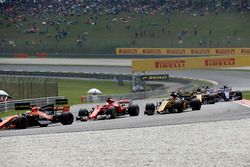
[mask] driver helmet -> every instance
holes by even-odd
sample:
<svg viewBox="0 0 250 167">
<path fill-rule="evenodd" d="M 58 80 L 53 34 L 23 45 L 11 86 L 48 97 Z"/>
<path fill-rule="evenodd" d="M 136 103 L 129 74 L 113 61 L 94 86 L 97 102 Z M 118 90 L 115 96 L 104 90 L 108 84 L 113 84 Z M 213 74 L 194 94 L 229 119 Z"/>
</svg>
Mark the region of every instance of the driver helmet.
<svg viewBox="0 0 250 167">
<path fill-rule="evenodd" d="M 109 98 L 105 101 L 108 103 L 109 103 L 109 104 L 114 102 L 115 100 L 111 98 Z"/>
<path fill-rule="evenodd" d="M 177 96 L 176 92 L 172 92 L 170 95 L 171 97 L 176 98 L 177 98 L 178 94 Z"/>
</svg>

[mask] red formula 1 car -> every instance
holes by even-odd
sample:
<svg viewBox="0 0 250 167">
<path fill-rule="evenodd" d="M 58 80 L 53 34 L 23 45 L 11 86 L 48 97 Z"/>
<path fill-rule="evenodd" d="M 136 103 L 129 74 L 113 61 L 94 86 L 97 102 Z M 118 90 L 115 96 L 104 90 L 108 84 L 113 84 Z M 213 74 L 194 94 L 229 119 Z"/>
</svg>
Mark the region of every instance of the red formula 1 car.
<svg viewBox="0 0 250 167">
<path fill-rule="evenodd" d="M 118 116 L 128 114 L 131 116 L 138 116 L 139 114 L 139 107 L 140 106 L 131 104 L 131 101 L 126 99 L 121 100 L 117 100 L 110 98 L 108 98 L 106 102 L 108 102 L 106 104 L 102 105 L 97 105 L 94 107 L 93 107 L 91 111 L 89 111 L 86 109 L 81 109 L 79 110 L 77 120 L 85 121 L 89 120 L 106 119 L 114 119 Z"/>
<path fill-rule="evenodd" d="M 35 126 L 39 126 L 43 127 L 48 126 L 48 124 L 61 122 L 63 125 L 67 125 L 72 124 L 72 123 L 74 119 L 73 115 L 69 110 L 70 106 L 63 106 L 59 107 L 52 104 L 48 105 L 40 107 L 32 107 L 31 110 L 21 115 L 16 115 L 10 116 L 3 120 L 0 119 L 0 129 L 24 129 L 27 127 Z"/>
</svg>

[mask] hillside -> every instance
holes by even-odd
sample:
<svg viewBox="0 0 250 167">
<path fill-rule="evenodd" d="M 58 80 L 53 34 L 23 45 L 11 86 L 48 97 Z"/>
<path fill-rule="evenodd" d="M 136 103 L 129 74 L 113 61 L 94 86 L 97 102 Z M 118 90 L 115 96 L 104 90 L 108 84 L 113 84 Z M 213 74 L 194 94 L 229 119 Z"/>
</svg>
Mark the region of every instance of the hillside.
<svg viewBox="0 0 250 167">
<path fill-rule="evenodd" d="M 70 53 L 83 53 L 87 54 L 92 53 L 113 53 L 117 47 L 183 47 L 250 47 L 250 11 L 241 12 L 235 11 L 230 12 L 222 11 L 215 13 L 204 13 L 200 14 L 194 11 L 184 12 L 177 11 L 167 14 L 161 11 L 148 13 L 146 16 L 140 16 L 136 13 L 122 13 L 118 15 L 111 15 L 91 16 L 87 15 L 83 16 L 70 15 L 66 17 L 60 16 L 43 15 L 42 17 L 27 16 L 17 21 L 12 22 L 1 16 L 0 21 L 0 49 L 2 53 L 9 52 L 31 52 Z"/>
</svg>

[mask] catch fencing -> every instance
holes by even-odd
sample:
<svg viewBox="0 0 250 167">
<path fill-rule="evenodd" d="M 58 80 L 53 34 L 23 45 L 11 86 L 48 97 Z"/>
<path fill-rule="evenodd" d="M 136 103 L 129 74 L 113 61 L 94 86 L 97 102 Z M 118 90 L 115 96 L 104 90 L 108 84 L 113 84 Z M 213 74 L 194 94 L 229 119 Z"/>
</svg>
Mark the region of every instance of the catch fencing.
<svg viewBox="0 0 250 167">
<path fill-rule="evenodd" d="M 157 90 L 143 92 L 140 92 L 127 94 L 121 95 L 108 95 L 96 96 L 94 95 L 90 96 L 86 96 L 87 103 L 88 102 L 101 102 L 106 101 L 107 98 L 111 97 L 117 99 L 129 99 L 133 100 L 144 99 L 152 97 L 161 95 L 168 94 L 168 90 L 166 89 L 161 89 Z"/>
<path fill-rule="evenodd" d="M 15 99 L 26 99 L 43 97 L 47 97 L 58 96 L 58 84 L 57 80 L 50 78 L 33 77 L 15 76 L 1 76 L 0 79 L 0 89 L 4 90 L 5 91 Z"/>
<path fill-rule="evenodd" d="M 14 110 L 15 108 L 15 104 L 20 103 L 30 103 L 30 105 L 41 106 L 51 104 L 56 104 L 56 100 L 61 99 L 65 99 L 65 97 L 63 96 L 56 96 L 54 97 L 46 97 L 31 99 L 16 100 L 3 102 L 0 102 L 0 112 L 3 112 L 9 110 Z"/>
<path fill-rule="evenodd" d="M 178 89 L 187 90 L 189 90 L 193 88 L 193 86 L 191 83 L 187 83 L 179 87 L 175 87 L 171 88 L 166 86 L 164 86 L 160 89 L 157 89 L 149 91 L 132 93 L 127 94 L 123 94 L 117 95 L 118 94 L 102 95 L 97 95 L 81 96 L 81 102 L 84 103 L 98 102 L 102 102 L 106 101 L 106 99 L 111 97 L 117 99 L 129 99 L 133 100 L 144 99 L 155 97 L 164 96 L 162 95 L 168 96 L 171 91 L 174 91 Z"/>
</svg>

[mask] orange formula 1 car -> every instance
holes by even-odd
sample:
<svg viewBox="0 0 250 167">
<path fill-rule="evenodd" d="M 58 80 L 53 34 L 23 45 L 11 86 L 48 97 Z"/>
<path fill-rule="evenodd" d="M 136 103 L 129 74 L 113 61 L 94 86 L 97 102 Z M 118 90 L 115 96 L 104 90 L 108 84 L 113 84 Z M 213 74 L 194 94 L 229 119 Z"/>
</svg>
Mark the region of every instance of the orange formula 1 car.
<svg viewBox="0 0 250 167">
<path fill-rule="evenodd" d="M 0 129 L 25 129 L 26 127 L 37 126 L 43 127 L 48 126 L 48 124 L 61 122 L 63 125 L 67 125 L 72 124 L 72 123 L 74 119 L 73 115 L 69 110 L 70 106 L 63 106 L 59 107 L 52 104 L 40 107 L 32 107 L 31 110 L 21 115 L 14 115 L 10 116 L 3 120 L 0 119 Z"/>
<path fill-rule="evenodd" d="M 131 104 L 131 101 L 126 99 L 121 100 L 117 100 L 110 98 L 109 97 L 106 101 L 107 103 L 103 105 L 97 105 L 94 107 L 93 107 L 91 111 L 89 111 L 86 109 L 81 109 L 79 110 L 77 120 L 85 121 L 89 120 L 106 119 L 114 119 L 118 116 L 128 114 L 131 116 L 138 116 L 139 114 L 139 107 L 140 106 Z"/>
</svg>

